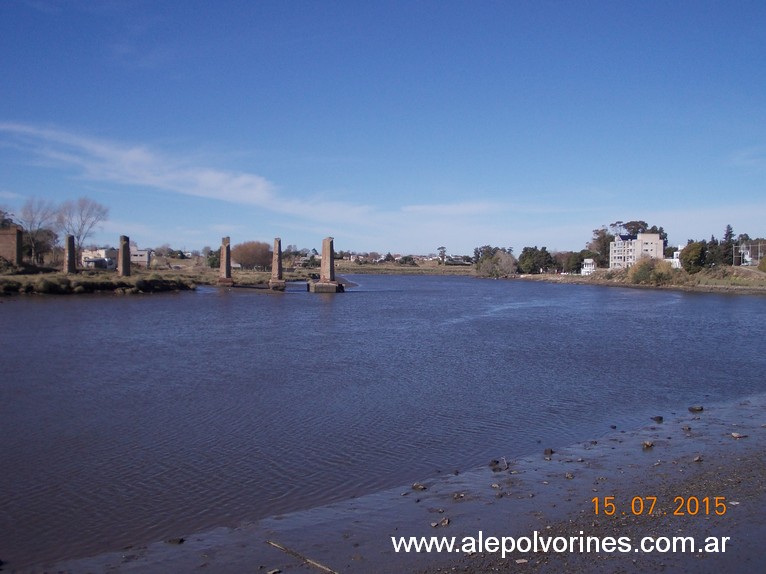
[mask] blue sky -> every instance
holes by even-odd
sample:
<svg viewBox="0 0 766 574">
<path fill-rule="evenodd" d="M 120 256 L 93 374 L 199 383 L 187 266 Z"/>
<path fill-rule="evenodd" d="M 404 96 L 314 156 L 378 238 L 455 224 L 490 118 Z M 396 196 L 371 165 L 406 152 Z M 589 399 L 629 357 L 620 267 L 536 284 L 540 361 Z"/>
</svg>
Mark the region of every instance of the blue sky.
<svg viewBox="0 0 766 574">
<path fill-rule="evenodd" d="M 218 245 L 225 234 L 235 243 L 281 237 L 284 244 L 320 248 L 323 236 L 334 235 L 336 249 L 427 254 L 444 244 L 450 253 L 471 253 L 477 245 L 546 246 L 551 250 L 581 250 L 596 227 L 618 220 L 642 219 L 665 228 L 674 244 L 721 234 L 727 224 L 752 236 L 766 236 L 766 2 L 597 2 L 393 1 L 3 0 L 0 4 L 0 204 L 15 212 L 28 197 L 61 200 L 87 196 L 109 207 L 109 218 L 93 237 L 95 243 L 116 245 L 122 233 L 146 248 L 166 243 L 189 250 Z"/>
</svg>

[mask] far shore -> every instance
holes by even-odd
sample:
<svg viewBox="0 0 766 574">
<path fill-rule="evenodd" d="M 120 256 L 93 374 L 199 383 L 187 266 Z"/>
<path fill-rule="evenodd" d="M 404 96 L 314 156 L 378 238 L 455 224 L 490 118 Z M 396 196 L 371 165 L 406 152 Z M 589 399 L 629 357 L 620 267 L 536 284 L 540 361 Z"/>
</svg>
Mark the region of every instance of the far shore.
<svg viewBox="0 0 766 574">
<path fill-rule="evenodd" d="M 624 273 L 618 273 L 610 278 L 608 270 L 601 270 L 590 276 L 567 274 L 518 275 L 519 279 L 569 284 L 609 286 L 645 289 L 655 289 L 694 292 L 740 294 L 766 294 L 766 274 L 755 269 L 735 267 L 723 272 L 701 272 L 696 275 L 682 274 L 678 282 L 658 285 L 648 284 L 637 284 L 627 281 Z"/>
<path fill-rule="evenodd" d="M 457 276 L 492 279 L 540 281 L 567 284 L 591 285 L 733 294 L 766 294 L 766 273 L 750 267 L 723 267 L 704 270 L 693 275 L 677 270 L 669 280 L 661 284 L 632 282 L 628 272 L 600 269 L 591 275 L 545 273 L 524 275 L 518 274 L 495 277 L 486 277 L 478 275 L 474 266 L 442 265 L 432 261 L 417 265 L 402 265 L 397 263 L 361 264 L 343 260 L 336 262 L 336 271 L 342 283 L 348 274 Z M 129 277 L 119 277 L 115 271 L 95 270 L 81 270 L 73 275 L 51 269 L 28 268 L 0 274 L 0 295 L 31 294 L 64 294 L 99 293 L 134 294 L 192 290 L 199 285 L 219 285 L 219 270 L 204 266 L 198 262 L 182 261 L 172 265 L 168 262 L 148 270 L 135 266 Z M 271 275 L 270 271 L 233 270 L 231 286 L 267 289 Z M 287 269 L 283 275 L 287 282 L 307 282 L 315 279 L 319 271 L 315 268 Z M 346 287 L 354 287 L 352 283 L 346 282 Z"/>
</svg>

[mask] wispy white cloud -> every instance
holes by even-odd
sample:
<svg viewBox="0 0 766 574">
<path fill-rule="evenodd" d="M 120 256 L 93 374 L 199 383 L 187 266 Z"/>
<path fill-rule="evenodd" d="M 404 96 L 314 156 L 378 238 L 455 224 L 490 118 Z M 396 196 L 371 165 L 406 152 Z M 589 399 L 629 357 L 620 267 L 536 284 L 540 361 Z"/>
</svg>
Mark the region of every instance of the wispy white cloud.
<svg viewBox="0 0 766 574">
<path fill-rule="evenodd" d="M 79 170 L 79 177 L 96 182 L 143 187 L 166 192 L 212 199 L 247 206 L 256 206 L 271 212 L 305 220 L 357 224 L 364 220 L 371 224 L 377 210 L 372 206 L 332 200 L 319 196 L 291 197 L 280 194 L 277 186 L 266 178 L 256 174 L 190 164 L 185 161 L 143 145 L 129 145 L 54 129 L 16 123 L 0 123 L 0 134 L 13 141 L 6 142 L 53 166 L 69 167 Z"/>
<path fill-rule="evenodd" d="M 729 159 L 730 164 L 737 167 L 742 167 L 762 169 L 766 169 L 766 146 L 752 146 L 754 147 L 743 148 L 732 153 Z"/>
<path fill-rule="evenodd" d="M 377 205 L 337 200 L 331 196 L 309 193 L 303 196 L 283 192 L 276 184 L 255 173 L 226 170 L 203 165 L 196 156 L 194 162 L 163 153 L 145 145 L 129 145 L 54 129 L 21 124 L 0 123 L 0 134 L 33 157 L 44 160 L 47 165 L 73 169 L 81 179 L 96 183 L 138 187 L 183 196 L 200 197 L 258 209 L 281 221 L 270 228 L 277 234 L 283 234 L 279 229 L 291 229 L 307 234 L 344 236 L 348 243 L 375 249 L 393 249 L 431 252 L 442 243 L 459 252 L 468 252 L 480 244 L 522 247 L 527 244 L 551 245 L 556 242 L 563 247 L 572 241 L 562 233 L 561 218 L 582 220 L 577 214 L 590 208 L 563 205 L 556 209 L 544 201 L 515 202 L 458 199 L 452 202 L 416 203 L 393 206 L 382 197 Z M 205 228 L 219 235 L 241 235 L 250 232 L 238 218 Z M 168 229 L 149 229 L 123 223 L 108 226 L 110 231 L 124 233 L 131 229 L 138 235 L 159 239 Z M 582 230 L 567 230 L 580 244 L 588 240 L 591 227 L 584 225 Z M 179 231 L 175 236 L 190 237 L 188 233 Z"/>
<path fill-rule="evenodd" d="M 11 200 L 17 200 L 23 198 L 23 196 L 19 194 L 12 192 L 8 191 L 0 190 L 0 199 Z"/>
<path fill-rule="evenodd" d="M 110 219 L 103 222 L 101 229 L 105 232 L 116 236 L 121 235 L 127 235 L 132 237 L 141 236 L 150 236 L 156 233 L 156 229 L 141 222 L 125 221 Z"/>
<path fill-rule="evenodd" d="M 259 175 L 186 165 L 180 161 L 157 152 L 145 146 L 129 146 L 95 138 L 82 136 L 58 130 L 13 123 L 0 123 L 0 132 L 16 139 L 15 143 L 34 155 L 60 165 L 79 168 L 82 177 L 89 180 L 135 186 L 143 186 L 169 192 L 221 200 L 233 203 L 256 205 L 273 208 L 276 200 L 274 184 Z"/>
<path fill-rule="evenodd" d="M 166 68 L 178 59 L 178 51 L 169 45 L 159 45 L 149 46 L 134 39 L 131 39 L 113 43 L 106 47 L 108 55 L 119 65 L 127 68 L 148 70 L 152 70 L 162 68 Z"/>
<path fill-rule="evenodd" d="M 111 235 L 128 234 L 151 245 L 177 241 L 189 244 L 217 242 L 220 236 L 229 235 L 235 240 L 256 233 L 283 237 L 289 244 L 313 241 L 312 237 L 336 236 L 339 248 L 388 250 L 413 253 L 432 252 L 441 244 L 458 253 L 470 253 L 475 246 L 487 244 L 514 247 L 518 252 L 526 245 L 546 245 L 550 249 L 581 249 L 590 238 L 591 230 L 616 218 L 610 202 L 547 202 L 545 196 L 530 194 L 528 202 L 516 193 L 507 200 L 485 200 L 468 191 L 451 202 L 392 204 L 384 197 L 369 203 L 344 199 L 354 190 L 345 190 L 341 201 L 331 193 L 320 194 L 312 190 L 285 190 L 259 174 L 207 166 L 199 153 L 173 155 L 146 145 L 126 144 L 55 129 L 19 123 L 0 123 L 0 145 L 11 146 L 41 166 L 67 170 L 81 181 L 117 192 L 123 186 L 163 193 L 170 197 L 198 197 L 240 207 L 201 218 L 195 231 L 189 227 L 193 218 L 184 217 L 186 228 L 170 228 L 164 223 L 141 222 L 139 215 L 122 212 L 122 221 L 107 221 L 103 229 Z M 686 204 L 642 213 L 635 216 L 665 227 L 674 243 L 721 233 L 726 224 L 731 223 L 737 233 L 761 234 L 762 224 L 758 216 L 766 211 L 765 202 L 746 198 L 723 208 L 715 205 L 691 210 Z M 0 191 L 0 199 L 19 200 L 19 196 L 9 191 Z"/>
<path fill-rule="evenodd" d="M 57 15 L 63 12 L 63 9 L 60 3 L 44 0 L 23 0 L 23 4 L 38 12 L 50 15 Z"/>
<path fill-rule="evenodd" d="M 449 216 L 458 215 L 462 216 L 471 215 L 479 215 L 494 212 L 504 207 L 501 204 L 489 202 L 477 201 L 479 202 L 462 202 L 447 204 L 433 204 L 411 205 L 402 206 L 401 211 L 405 213 L 424 214 L 428 214 L 442 216 Z"/>
</svg>

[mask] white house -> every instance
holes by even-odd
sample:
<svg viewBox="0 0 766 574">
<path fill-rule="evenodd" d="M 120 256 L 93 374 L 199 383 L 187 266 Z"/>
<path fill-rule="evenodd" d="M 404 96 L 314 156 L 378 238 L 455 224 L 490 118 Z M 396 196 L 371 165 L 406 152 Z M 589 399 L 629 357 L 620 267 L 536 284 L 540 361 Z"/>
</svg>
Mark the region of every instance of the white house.
<svg viewBox="0 0 766 574">
<path fill-rule="evenodd" d="M 678 246 L 677 250 L 673 254 L 673 258 L 666 258 L 665 260 L 669 262 L 673 269 L 681 269 L 680 253 L 683 249 L 683 246 Z"/>
<path fill-rule="evenodd" d="M 596 269 L 596 264 L 594 259 L 590 258 L 586 258 L 583 262 L 581 269 L 581 275 L 585 276 L 593 273 Z"/>
</svg>

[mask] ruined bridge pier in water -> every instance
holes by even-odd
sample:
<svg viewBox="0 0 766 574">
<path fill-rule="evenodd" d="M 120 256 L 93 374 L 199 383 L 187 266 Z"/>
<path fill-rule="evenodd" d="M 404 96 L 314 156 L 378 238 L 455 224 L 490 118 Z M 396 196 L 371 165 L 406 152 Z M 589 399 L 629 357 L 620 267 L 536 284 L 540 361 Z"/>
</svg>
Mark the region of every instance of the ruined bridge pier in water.
<svg viewBox="0 0 766 574">
<path fill-rule="evenodd" d="M 344 291 L 344 287 L 335 279 L 335 270 L 333 238 L 329 236 L 323 240 L 319 280 L 307 282 L 308 292 L 319 293 L 338 293 Z M 274 242 L 271 277 L 269 281 L 269 289 L 276 291 L 284 291 L 286 287 L 286 281 L 283 276 L 281 238 L 275 238 Z M 226 285 L 232 285 L 231 266 L 231 258 L 230 237 L 222 237 L 219 284 Z"/>
<path fill-rule="evenodd" d="M 345 291 L 343 285 L 335 279 L 335 270 L 333 238 L 329 236 L 323 240 L 321 265 L 319 279 L 307 282 L 307 291 L 317 293 L 337 293 Z M 268 284 L 270 289 L 274 291 L 285 291 L 287 282 L 283 276 L 281 238 L 274 239 L 271 277 Z M 223 237 L 220 250 L 220 268 L 218 284 L 229 286 L 233 285 L 231 258 L 231 246 L 230 237 Z M 128 236 L 120 236 L 117 264 L 117 270 L 119 277 L 131 276 L 131 258 L 130 241 Z M 64 271 L 69 274 L 77 273 L 75 239 L 73 235 L 67 235 L 65 239 L 64 262 Z M 13 251 L 19 263 L 21 259 L 21 230 L 14 229 L 14 242 L 6 241 L 9 246 L 8 251 Z M 11 233 L 5 233 L 2 239 L 6 240 L 6 236 L 11 237 Z M 6 243 L 2 243 L 1 247 L 6 248 Z"/>
</svg>

